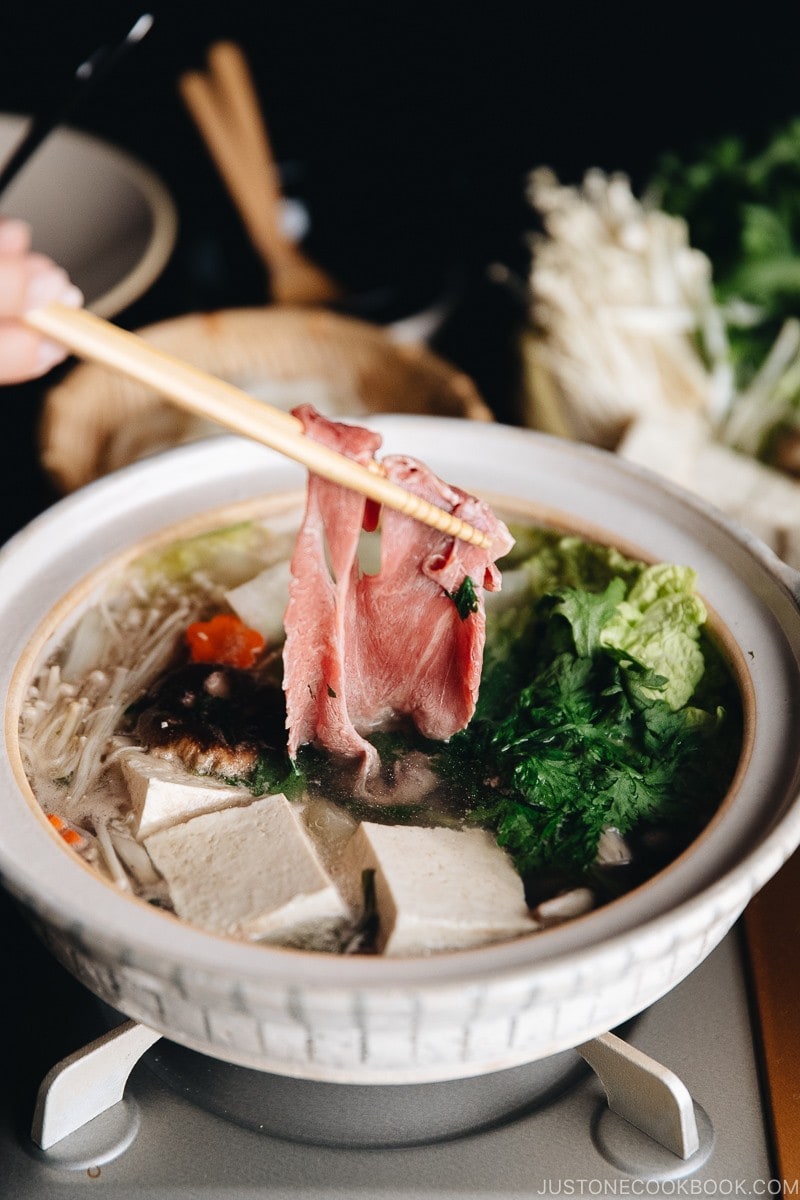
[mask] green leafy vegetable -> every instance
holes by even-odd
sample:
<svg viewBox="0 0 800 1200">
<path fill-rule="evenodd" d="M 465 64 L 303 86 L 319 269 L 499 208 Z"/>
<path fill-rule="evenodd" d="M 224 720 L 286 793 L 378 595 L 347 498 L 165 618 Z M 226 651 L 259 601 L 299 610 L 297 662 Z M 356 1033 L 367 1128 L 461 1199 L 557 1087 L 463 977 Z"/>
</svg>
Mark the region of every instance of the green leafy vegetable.
<svg viewBox="0 0 800 1200">
<path fill-rule="evenodd" d="M 619 604 L 600 633 L 602 646 L 628 656 L 633 661 L 663 677 L 665 682 L 660 691 L 661 698 L 675 711 L 686 704 L 700 681 L 704 668 L 703 654 L 698 644 L 700 631 L 706 619 L 706 611 L 701 599 L 694 591 L 695 574 L 691 569 L 659 563 L 645 569 L 625 600 Z M 584 652 L 575 642 L 579 654 Z"/>
<path fill-rule="evenodd" d="M 602 635 L 617 613 L 626 590 L 623 580 L 616 578 L 610 582 L 604 592 L 598 594 L 573 588 L 563 590 L 552 613 L 564 616 L 570 622 L 576 652 L 579 657 L 590 657 L 600 649 Z"/>
<path fill-rule="evenodd" d="M 674 154 L 665 155 L 658 165 L 652 190 L 662 208 L 687 220 L 692 244 L 707 253 L 713 267 L 713 281 L 717 298 L 727 309 L 730 339 L 740 386 L 745 387 L 763 361 L 785 319 L 797 314 L 800 303 L 800 118 L 795 118 L 766 138 L 760 147 L 749 146 L 743 138 L 730 136 L 704 148 L 691 163 Z"/>
<path fill-rule="evenodd" d="M 473 582 L 469 575 L 465 575 L 464 579 L 457 590 L 447 593 L 454 603 L 459 616 L 463 622 L 470 614 L 478 611 L 478 600 Z"/>
<path fill-rule="evenodd" d="M 247 521 L 192 537 L 178 540 L 170 544 L 166 549 L 153 551 L 137 559 L 136 568 L 144 580 L 158 586 L 165 579 L 172 582 L 184 582 L 195 572 L 202 571 L 229 588 L 237 586 L 250 579 L 258 572 L 264 569 L 266 551 L 275 539 L 265 526 L 255 521 Z"/>
<path fill-rule="evenodd" d="M 306 788 L 305 772 L 299 761 L 293 763 L 285 753 L 263 751 L 258 757 L 253 768 L 249 774 L 243 777 L 226 777 L 227 782 L 248 788 L 255 797 L 283 793 L 288 800 L 300 799 Z"/>
<path fill-rule="evenodd" d="M 603 547 L 593 547 L 584 555 L 590 586 L 562 586 L 490 623 L 486 671 L 476 716 L 467 730 L 453 738 L 442 758 L 442 769 L 471 781 L 474 820 L 495 830 L 499 842 L 511 851 L 522 873 L 552 867 L 572 872 L 587 869 L 595 858 L 600 834 L 611 825 L 624 834 L 643 822 L 679 822 L 696 832 L 723 794 L 738 753 L 737 700 L 733 683 L 701 629 L 707 613 L 694 590 L 694 573 L 686 568 L 637 564 Z M 551 533 L 542 537 L 533 557 L 546 558 L 545 576 L 553 582 L 561 558 L 564 575 L 575 581 L 576 545 Z M 708 710 L 686 702 L 698 696 L 706 660 L 713 666 Z M 542 563 L 529 562 L 532 579 L 541 573 Z M 622 573 L 607 577 L 619 565 Z"/>
</svg>

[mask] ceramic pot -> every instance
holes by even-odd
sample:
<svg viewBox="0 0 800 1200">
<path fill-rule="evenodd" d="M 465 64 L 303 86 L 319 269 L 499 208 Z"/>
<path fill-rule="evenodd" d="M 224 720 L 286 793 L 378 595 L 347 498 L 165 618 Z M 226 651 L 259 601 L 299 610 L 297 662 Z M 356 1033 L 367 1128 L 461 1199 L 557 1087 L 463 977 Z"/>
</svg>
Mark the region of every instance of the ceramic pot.
<svg viewBox="0 0 800 1200">
<path fill-rule="evenodd" d="M 665 870 L 626 896 L 568 924 L 504 944 L 420 958 L 341 957 L 257 946 L 203 932 L 115 890 L 86 867 L 47 824 L 25 778 L 16 741 L 20 697 L 32 668 L 108 570 L 107 561 L 171 525 L 184 531 L 215 526 L 212 510 L 270 492 L 302 491 L 303 471 L 260 446 L 229 437 L 195 443 L 128 467 L 61 500 L 7 545 L 0 559 L 0 685 L 6 716 L 0 799 L 0 875 L 56 957 L 103 1001 L 191 1049 L 249 1067 L 291 1076 L 348 1083 L 416 1083 L 490 1073 L 557 1053 L 617 1025 L 661 997 L 704 959 L 800 841 L 800 751 L 795 726 L 800 704 L 800 581 L 767 548 L 716 512 L 640 469 L 599 450 L 520 429 L 429 417 L 391 416 L 366 422 L 384 434 L 384 452 L 405 452 L 425 459 L 441 476 L 481 494 L 500 509 L 619 544 L 624 551 L 695 567 L 716 628 L 739 680 L 747 724 L 741 761 L 733 786 L 718 813 L 696 842 Z"/>
</svg>

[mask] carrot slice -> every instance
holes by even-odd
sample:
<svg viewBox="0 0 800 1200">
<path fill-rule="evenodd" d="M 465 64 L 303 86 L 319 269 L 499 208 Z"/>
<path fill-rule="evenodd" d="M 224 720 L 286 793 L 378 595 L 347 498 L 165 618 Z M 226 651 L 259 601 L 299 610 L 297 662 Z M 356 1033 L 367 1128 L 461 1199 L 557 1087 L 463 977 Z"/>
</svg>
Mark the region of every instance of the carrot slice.
<svg viewBox="0 0 800 1200">
<path fill-rule="evenodd" d="M 265 640 L 261 634 L 249 627 L 233 614 L 218 614 L 206 622 L 196 622 L 189 626 L 185 634 L 192 662 L 213 662 L 241 668 L 252 667 L 265 646 Z"/>
<path fill-rule="evenodd" d="M 68 845 L 81 849 L 88 845 L 88 840 L 79 830 L 72 827 L 56 813 L 50 813 L 46 815 L 48 821 Z"/>
</svg>

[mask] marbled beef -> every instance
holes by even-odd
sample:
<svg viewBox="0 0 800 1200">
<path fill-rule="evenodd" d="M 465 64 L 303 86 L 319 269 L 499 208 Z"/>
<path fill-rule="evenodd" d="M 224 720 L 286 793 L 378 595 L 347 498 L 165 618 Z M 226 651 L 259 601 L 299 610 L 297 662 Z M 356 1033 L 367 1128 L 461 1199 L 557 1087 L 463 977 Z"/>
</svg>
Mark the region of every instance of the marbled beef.
<svg viewBox="0 0 800 1200">
<path fill-rule="evenodd" d="M 421 461 L 395 454 L 381 463 L 392 481 L 453 513 L 491 536 L 491 550 L 481 549 L 386 508 L 381 516 L 381 565 L 377 575 L 360 573 L 357 550 L 367 504 L 362 496 L 312 475 L 309 481 L 306 513 L 292 559 L 290 597 L 285 620 L 284 678 L 290 755 L 309 742 L 346 757 L 359 757 L 367 774 L 377 765 L 377 753 L 365 738 L 371 731 L 392 726 L 400 717 L 410 717 L 424 737 L 445 740 L 467 724 L 474 710 L 480 680 L 485 631 L 482 590 L 499 590 L 501 576 L 494 563 L 514 544 L 506 528 L 483 502 L 438 479 Z M 308 435 L 365 464 L 380 445 L 380 436 L 359 427 L 330 422 L 305 405 L 295 411 Z M 460 614 L 453 599 L 467 576 L 473 581 L 477 603 L 474 611 Z"/>
</svg>

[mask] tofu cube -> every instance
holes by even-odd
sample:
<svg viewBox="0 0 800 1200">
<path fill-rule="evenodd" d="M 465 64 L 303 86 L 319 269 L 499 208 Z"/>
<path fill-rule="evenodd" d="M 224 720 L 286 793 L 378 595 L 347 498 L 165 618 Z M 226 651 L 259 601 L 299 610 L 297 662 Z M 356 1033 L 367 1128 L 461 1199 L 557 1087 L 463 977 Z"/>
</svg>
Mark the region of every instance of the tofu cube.
<svg viewBox="0 0 800 1200">
<path fill-rule="evenodd" d="M 198 816 L 149 836 L 144 843 L 156 867 L 166 881 L 176 913 L 188 921 L 215 933 L 242 935 L 250 938 L 293 942 L 320 937 L 342 924 L 350 915 L 340 893 L 323 868 L 297 814 L 282 793 L 253 801 L 247 806 L 234 807 Z"/>
<path fill-rule="evenodd" d="M 508 855 L 486 831 L 386 825 L 362 822 L 344 852 L 339 869 L 348 877 L 347 894 L 360 885 L 363 870 L 375 870 L 375 891 L 379 920 L 378 948 L 390 956 L 413 955 L 442 950 L 473 947 L 535 931 L 538 927 L 526 904 L 523 885 Z"/>
<path fill-rule="evenodd" d="M 121 759 L 121 768 L 128 788 L 133 810 L 133 831 L 140 841 L 161 830 L 198 815 L 251 800 L 251 793 L 245 789 L 238 789 L 217 780 L 193 774 L 171 761 L 136 751 L 124 755 Z"/>
</svg>

